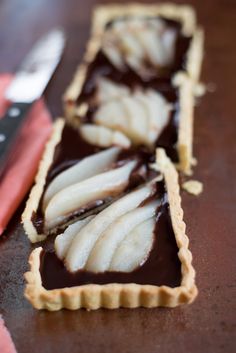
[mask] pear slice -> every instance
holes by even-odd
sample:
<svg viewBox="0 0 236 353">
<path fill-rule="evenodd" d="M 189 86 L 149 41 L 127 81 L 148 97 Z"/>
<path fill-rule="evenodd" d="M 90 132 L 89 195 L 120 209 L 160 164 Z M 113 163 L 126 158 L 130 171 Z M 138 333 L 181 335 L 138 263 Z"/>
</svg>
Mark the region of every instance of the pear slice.
<svg viewBox="0 0 236 353">
<path fill-rule="evenodd" d="M 120 25 L 120 30 L 115 32 L 119 39 L 119 44 L 120 52 L 122 53 L 124 61 L 135 71 L 139 71 L 141 69 L 143 60 L 144 52 L 142 44 L 135 34 L 137 31 L 142 30 L 142 26 L 140 26 L 140 21 L 129 21 L 129 22 L 123 25 L 122 28 Z"/>
<path fill-rule="evenodd" d="M 134 57 L 140 62 L 141 62 L 143 55 L 143 49 L 139 40 L 136 39 L 136 38 L 130 30 L 131 33 L 128 32 L 124 34 L 126 35 L 121 36 L 120 40 L 121 50 L 126 58 L 130 56 Z"/>
<path fill-rule="evenodd" d="M 132 139 L 135 143 L 141 143 L 145 141 L 145 136 L 147 132 L 148 126 L 148 121 L 146 112 L 141 103 L 132 96 L 130 97 L 125 97 L 121 99 L 122 104 L 125 109 L 128 122 L 129 122 L 129 126 L 127 130 L 125 131 L 126 135 Z"/>
<path fill-rule="evenodd" d="M 150 18 L 146 20 L 146 21 L 148 28 L 153 30 L 160 34 L 164 31 L 166 27 L 165 23 L 162 19 L 158 18 L 159 19 L 155 18 Z"/>
<path fill-rule="evenodd" d="M 110 45 L 108 39 L 105 39 L 103 43 L 103 45 L 102 49 L 105 54 L 110 61 L 115 67 L 116 68 L 121 71 L 124 71 L 125 67 L 124 61 L 120 52 L 119 48 L 114 45 Z"/>
<path fill-rule="evenodd" d="M 165 63 L 166 65 L 170 65 L 173 61 L 174 60 L 175 48 L 176 36 L 176 32 L 172 30 L 168 29 L 166 29 L 163 34 L 162 38 L 163 48 L 164 49 L 163 51 L 165 54 Z"/>
<path fill-rule="evenodd" d="M 121 132 L 128 136 L 133 142 L 138 143 L 143 143 L 145 140 L 145 135 L 147 131 L 148 126 L 148 122 L 145 110 L 142 105 L 131 96 L 123 97 L 121 99 L 113 100 L 101 106 L 96 112 L 94 117 L 95 123 Z"/>
<path fill-rule="evenodd" d="M 112 99 L 116 99 L 129 94 L 130 92 L 129 88 L 124 85 L 115 84 L 110 80 L 103 77 L 98 78 L 97 87 L 97 91 L 98 89 L 97 98 L 97 103 L 100 104 L 104 103 Z"/>
<path fill-rule="evenodd" d="M 144 71 L 143 68 L 142 61 L 138 58 L 134 57 L 136 56 L 131 55 L 127 55 L 126 57 L 126 61 L 127 65 L 133 69 L 133 71 L 138 72 L 141 77 L 142 75 L 140 74 Z"/>
<path fill-rule="evenodd" d="M 152 145 L 157 139 L 169 121 L 170 114 L 169 114 L 171 107 L 162 95 L 152 90 L 146 92 L 138 91 L 138 90 L 131 95 L 110 101 L 102 105 L 97 111 L 94 118 L 95 123 L 113 129 L 118 130 L 127 136 L 136 144 L 141 144 Z"/>
<path fill-rule="evenodd" d="M 159 66 L 157 65 L 164 66 L 165 64 L 165 57 L 163 54 L 163 47 L 161 39 L 157 32 L 152 29 L 154 28 L 148 28 L 145 30 L 139 31 L 136 33 L 138 37 L 140 42 L 142 43 L 144 56 L 146 56 L 154 67 Z"/>
<path fill-rule="evenodd" d="M 69 186 L 58 192 L 49 202 L 45 212 L 45 224 L 47 229 L 51 229 L 64 221 L 69 214 L 87 205 L 92 202 L 100 199 L 104 199 L 109 196 L 114 196 L 124 190 L 128 183 L 130 173 L 136 165 L 137 161 L 130 161 L 123 166 L 94 176 L 90 178 Z"/>
<path fill-rule="evenodd" d="M 67 169 L 54 178 L 47 188 L 44 196 L 43 205 L 43 209 L 45 210 L 49 202 L 58 192 L 67 187 L 74 184 L 82 181 L 95 175 L 100 173 L 110 166 L 116 159 L 121 149 L 114 147 L 109 149 L 95 154 L 90 156 L 86 157 L 79 162 L 73 166 Z"/>
<path fill-rule="evenodd" d="M 164 128 L 169 122 L 169 115 L 170 107 L 164 97 L 158 93 L 150 90 L 145 94 L 138 91 L 133 95 L 137 100 L 141 102 L 146 109 L 146 113 L 148 118 L 148 132 L 146 135 L 147 143 L 152 144 L 157 140 Z"/>
<path fill-rule="evenodd" d="M 154 237 L 155 217 L 153 217 L 136 226 L 125 238 L 118 247 L 115 252 L 112 259 L 108 270 L 113 271 L 130 272 L 134 270 L 145 262 L 151 250 L 153 245 Z"/>
<path fill-rule="evenodd" d="M 82 228 L 91 221 L 94 217 L 95 216 L 90 216 L 82 220 L 80 220 L 73 224 L 69 225 L 67 229 L 62 233 L 57 236 L 54 243 L 54 247 L 57 255 L 59 259 L 63 260 L 66 255 L 66 254 L 73 239 Z"/>
<path fill-rule="evenodd" d="M 170 112 L 172 108 L 172 105 L 168 103 L 164 97 L 160 94 L 152 90 L 148 90 L 146 94 L 148 98 L 152 101 L 155 106 L 153 109 L 153 112 L 152 121 L 156 120 L 159 127 L 158 130 L 158 137 L 161 133 L 167 124 L 168 124 L 170 116 Z M 155 109 L 155 113 L 154 112 L 154 108 Z M 154 119 L 154 113 L 155 117 Z"/>
<path fill-rule="evenodd" d="M 131 141 L 121 132 L 112 130 L 112 129 L 103 126 L 90 124 L 85 124 L 80 127 L 80 129 L 81 133 L 84 139 L 89 143 L 94 144 L 100 147 L 118 146 L 124 148 L 129 148 L 131 144 Z"/>
<path fill-rule="evenodd" d="M 145 143 L 149 145 L 151 145 L 156 141 L 158 134 L 159 129 L 157 116 L 156 115 L 155 103 L 149 98 L 146 95 L 139 91 L 137 91 L 134 95 L 135 99 L 141 103 L 146 112 L 148 128 L 148 130 L 144 137 L 145 139 Z"/>
<path fill-rule="evenodd" d="M 68 270 L 72 272 L 76 271 L 80 269 L 84 268 L 90 253 L 100 235 L 105 231 L 110 224 L 123 215 L 139 206 L 141 202 L 151 195 L 152 191 L 152 185 L 150 184 L 130 193 L 116 201 L 100 213 L 80 231 L 77 235 L 73 240 L 70 246 L 67 254 L 65 260 L 65 264 Z"/>
<path fill-rule="evenodd" d="M 163 67 L 168 65 L 173 61 L 175 49 L 176 31 L 168 28 L 162 20 L 157 20 L 136 18 L 125 21 L 116 21 L 105 34 L 103 44 L 103 50 L 111 62 L 119 69 L 124 69 L 126 64 L 134 70 L 140 75 L 148 76 L 154 67 L 160 66 Z M 152 67 L 146 70 L 145 59 L 148 59 Z"/>
<path fill-rule="evenodd" d="M 125 237 L 137 226 L 141 223 L 151 218 L 155 215 L 156 209 L 160 202 L 161 201 L 157 200 L 143 207 L 138 207 L 138 208 L 122 216 L 117 219 L 105 230 L 96 243 L 90 254 L 87 262 L 85 268 L 90 271 L 97 272 L 103 272 L 108 270 L 113 256 L 117 248 L 122 242 Z"/>
<path fill-rule="evenodd" d="M 120 131 L 124 133 L 129 130 L 129 125 L 127 117 L 127 114 L 122 104 L 120 99 L 115 99 L 117 100 L 112 100 L 106 103 L 101 105 L 95 113 L 94 116 L 94 122 L 99 125 L 102 125 L 111 129 Z"/>
</svg>

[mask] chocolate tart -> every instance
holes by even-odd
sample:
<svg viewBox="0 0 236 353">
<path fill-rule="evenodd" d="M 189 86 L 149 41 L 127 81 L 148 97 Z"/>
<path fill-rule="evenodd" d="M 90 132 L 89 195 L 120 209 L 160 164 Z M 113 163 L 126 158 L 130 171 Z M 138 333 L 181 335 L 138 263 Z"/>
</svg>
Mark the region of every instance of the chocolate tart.
<svg viewBox="0 0 236 353">
<path fill-rule="evenodd" d="M 93 114 L 94 108 L 91 103 L 96 86 L 94 77 L 103 76 L 117 83 L 121 83 L 132 89 L 137 86 L 143 89 L 152 89 L 165 97 L 169 103 L 174 105 L 171 121 L 160 136 L 156 139 L 155 147 L 165 148 L 168 155 L 181 171 L 189 173 L 192 165 L 193 113 L 195 87 L 198 83 L 203 53 L 203 31 L 196 24 L 195 13 L 193 7 L 169 4 L 148 5 L 132 4 L 127 6 L 121 5 L 98 6 L 94 12 L 92 24 L 92 32 L 84 58 L 64 96 L 65 116 L 72 124 L 77 125 L 86 121 L 94 122 Z M 176 51 L 174 64 L 170 67 L 161 71 L 151 79 L 142 79 L 133 70 L 129 70 L 124 73 L 120 72 L 114 65 L 110 64 L 101 49 L 104 35 L 111 24 L 119 20 L 140 17 L 150 19 L 161 18 L 167 26 L 176 30 L 178 43 Z M 86 105 L 89 114 L 83 113 Z"/>
<path fill-rule="evenodd" d="M 111 272 L 96 273 L 83 270 L 75 273 L 70 273 L 59 260 L 55 260 L 54 254 L 41 248 L 36 248 L 31 254 L 29 259 L 30 271 L 25 274 L 26 282 L 25 296 L 35 308 L 53 311 L 65 308 L 72 310 L 83 308 L 89 309 L 108 308 L 113 309 L 121 307 L 133 308 L 142 306 L 147 308 L 160 306 L 173 307 L 186 303 L 191 303 L 197 295 L 197 289 L 195 285 L 195 272 L 191 264 L 192 256 L 188 248 L 188 239 L 185 233 L 185 226 L 179 193 L 178 176 L 174 167 L 162 148 L 157 150 L 155 169 L 159 171 L 162 181 L 158 178 L 157 184 L 164 186 L 164 193 L 166 193 L 164 210 L 162 214 L 166 214 L 167 218 L 160 216 L 158 221 L 160 233 L 157 238 L 157 247 L 154 245 L 145 262 L 141 264 L 139 268 L 129 273 Z M 165 219 L 163 224 L 168 224 L 168 237 L 172 237 L 171 243 L 175 248 L 174 262 L 172 252 L 172 259 L 167 260 L 171 253 L 162 251 L 169 242 L 163 241 L 163 229 L 161 225 L 161 220 Z M 159 259 L 155 261 L 158 251 L 160 247 Z M 159 267 L 155 267 L 157 261 Z M 148 273 L 148 278 L 144 275 Z"/>
</svg>

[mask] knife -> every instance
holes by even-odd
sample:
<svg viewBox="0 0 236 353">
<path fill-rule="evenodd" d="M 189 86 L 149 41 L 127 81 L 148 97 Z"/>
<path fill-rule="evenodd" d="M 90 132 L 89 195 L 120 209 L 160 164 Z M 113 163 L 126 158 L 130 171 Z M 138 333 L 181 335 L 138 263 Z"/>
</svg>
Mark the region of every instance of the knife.
<svg viewBox="0 0 236 353">
<path fill-rule="evenodd" d="M 10 146 L 16 137 L 20 127 L 26 116 L 29 109 L 34 101 L 40 98 L 59 62 L 65 45 L 65 36 L 63 30 L 59 29 L 54 29 L 46 35 L 41 38 L 33 47 L 24 60 L 7 90 L 5 96 L 7 100 L 11 101 L 11 105 L 5 114 L 0 120 L 0 176 L 8 158 Z"/>
</svg>

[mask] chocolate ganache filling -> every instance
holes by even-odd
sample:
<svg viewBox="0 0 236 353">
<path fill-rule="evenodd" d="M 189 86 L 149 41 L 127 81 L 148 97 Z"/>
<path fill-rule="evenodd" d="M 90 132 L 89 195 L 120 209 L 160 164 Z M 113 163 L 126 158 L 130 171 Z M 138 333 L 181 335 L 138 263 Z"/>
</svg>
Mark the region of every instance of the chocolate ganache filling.
<svg viewBox="0 0 236 353">
<path fill-rule="evenodd" d="M 55 149 L 53 161 L 48 173 L 45 186 L 44 191 L 41 197 L 37 213 L 33 213 L 32 217 L 32 221 L 39 234 L 47 232 L 44 226 L 44 217 L 42 209 L 43 199 L 45 191 L 50 182 L 60 173 L 78 162 L 84 158 L 102 150 L 100 147 L 88 143 L 83 139 L 78 130 L 66 124 L 63 129 L 62 136 L 60 142 Z M 137 161 L 137 163 L 130 175 L 127 187 L 124 191 L 126 193 L 130 191 L 139 185 L 152 179 L 159 174 L 155 171 L 149 168 L 149 164 L 155 162 L 155 157 L 144 145 L 136 148 L 135 147 L 125 150 L 121 150 L 117 157 L 114 167 L 118 167 L 126 163 L 131 159 Z M 113 201 L 114 197 L 108 197 L 106 198 L 97 200 L 76 210 L 67 216 L 66 223 L 73 221 L 76 219 L 86 217 L 90 211 L 96 213 Z M 63 224 L 52 231 L 54 233 L 59 233 L 64 228 L 65 224 Z"/>
<path fill-rule="evenodd" d="M 44 250 L 41 252 L 40 265 L 40 270 L 43 287 L 49 290 L 59 288 L 70 287 L 88 284 L 128 283 L 145 284 L 160 286 L 165 285 L 171 287 L 175 287 L 181 285 L 181 264 L 178 255 L 178 248 L 173 230 L 170 216 L 169 205 L 165 188 L 164 181 L 156 183 L 156 191 L 150 198 L 161 198 L 161 203 L 156 210 L 153 246 L 146 261 L 131 272 L 108 271 L 97 273 L 91 272 L 86 270 L 82 270 L 72 273 L 67 270 L 63 262 L 58 258 L 53 250 Z M 139 206 L 141 207 L 146 203 L 151 201 L 149 197 Z"/>
</svg>

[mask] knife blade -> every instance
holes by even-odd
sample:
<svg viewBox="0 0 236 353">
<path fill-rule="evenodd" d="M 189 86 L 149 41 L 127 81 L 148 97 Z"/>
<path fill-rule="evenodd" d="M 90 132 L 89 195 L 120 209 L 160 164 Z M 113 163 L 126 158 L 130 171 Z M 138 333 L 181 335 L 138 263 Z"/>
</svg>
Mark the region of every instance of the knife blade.
<svg viewBox="0 0 236 353">
<path fill-rule="evenodd" d="M 33 47 L 25 58 L 5 94 L 6 99 L 12 102 L 5 115 L 0 120 L 0 176 L 4 169 L 8 156 L 10 147 L 16 136 L 18 131 L 32 104 L 36 100 L 41 96 L 48 83 L 60 60 L 65 44 L 65 36 L 63 30 L 59 29 L 54 29 L 46 35 L 41 38 Z"/>
</svg>

